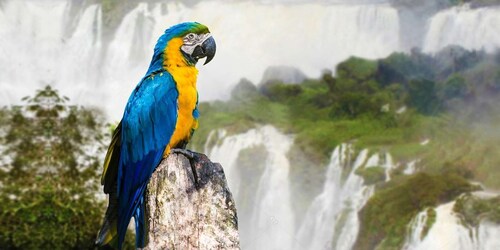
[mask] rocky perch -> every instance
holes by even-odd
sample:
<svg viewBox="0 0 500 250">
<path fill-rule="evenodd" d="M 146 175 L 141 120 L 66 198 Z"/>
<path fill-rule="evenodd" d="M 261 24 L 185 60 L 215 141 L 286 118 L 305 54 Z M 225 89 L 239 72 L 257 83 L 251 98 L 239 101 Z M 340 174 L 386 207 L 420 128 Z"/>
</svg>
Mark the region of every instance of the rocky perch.
<svg viewBox="0 0 500 250">
<path fill-rule="evenodd" d="M 239 249 L 238 221 L 235 203 L 228 187 L 221 164 L 213 163 L 203 154 L 193 153 L 193 158 L 189 159 L 182 154 L 172 153 L 160 163 L 149 182 L 146 193 L 146 227 L 148 231 L 146 249 Z"/>
</svg>

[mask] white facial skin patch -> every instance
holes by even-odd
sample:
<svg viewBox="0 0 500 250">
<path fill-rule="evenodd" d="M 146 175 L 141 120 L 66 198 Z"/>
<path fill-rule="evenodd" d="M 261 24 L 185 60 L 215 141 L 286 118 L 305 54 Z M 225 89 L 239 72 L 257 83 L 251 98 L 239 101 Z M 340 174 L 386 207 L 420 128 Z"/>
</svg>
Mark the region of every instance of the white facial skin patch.
<svg viewBox="0 0 500 250">
<path fill-rule="evenodd" d="M 181 50 L 187 54 L 191 56 L 194 50 L 197 46 L 201 46 L 205 40 L 211 37 L 211 33 L 201 34 L 190 33 L 183 37 L 183 45 L 181 46 Z"/>
</svg>

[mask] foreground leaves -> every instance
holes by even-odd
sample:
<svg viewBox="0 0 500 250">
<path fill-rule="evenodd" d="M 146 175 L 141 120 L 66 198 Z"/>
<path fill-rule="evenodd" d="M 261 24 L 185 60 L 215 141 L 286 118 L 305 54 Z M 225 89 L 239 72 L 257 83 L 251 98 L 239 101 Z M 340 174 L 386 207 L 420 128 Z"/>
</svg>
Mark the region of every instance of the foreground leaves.
<svg viewBox="0 0 500 250">
<path fill-rule="evenodd" d="M 0 113 L 0 132 L 2 143 L 1 150 L 0 189 L 0 246 L 4 249 L 89 249 L 93 247 L 94 238 L 100 226 L 103 204 L 95 198 L 99 184 L 98 168 L 100 164 L 99 155 L 103 155 L 105 128 L 97 111 L 67 104 L 68 99 L 60 96 L 55 90 L 48 86 L 37 92 L 35 96 L 23 98 L 24 104 L 2 109 Z"/>
</svg>

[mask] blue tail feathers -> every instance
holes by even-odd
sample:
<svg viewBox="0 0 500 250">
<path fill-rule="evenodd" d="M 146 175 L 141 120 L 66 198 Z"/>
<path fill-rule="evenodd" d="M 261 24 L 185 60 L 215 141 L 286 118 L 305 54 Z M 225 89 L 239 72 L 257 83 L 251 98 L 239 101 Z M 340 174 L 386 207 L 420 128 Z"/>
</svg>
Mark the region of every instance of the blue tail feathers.
<svg viewBox="0 0 500 250">
<path fill-rule="evenodd" d="M 144 197 L 142 197 L 139 202 L 139 204 L 135 211 L 134 216 L 135 223 L 136 237 L 136 247 L 138 248 L 142 248 L 145 246 L 146 240 L 146 234 L 145 215 L 144 217 L 145 210 Z"/>
</svg>

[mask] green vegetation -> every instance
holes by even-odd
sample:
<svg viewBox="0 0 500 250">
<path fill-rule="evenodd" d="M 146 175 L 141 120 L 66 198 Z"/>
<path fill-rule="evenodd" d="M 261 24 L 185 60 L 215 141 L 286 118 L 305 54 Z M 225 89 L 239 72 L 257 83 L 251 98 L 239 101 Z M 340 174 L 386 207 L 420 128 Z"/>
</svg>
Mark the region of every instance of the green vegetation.
<svg viewBox="0 0 500 250">
<path fill-rule="evenodd" d="M 420 238 L 422 239 L 427 235 L 429 231 L 436 221 L 437 214 L 434 208 L 428 208 L 426 214 L 427 212 L 427 218 L 426 223 L 421 233 Z"/>
<path fill-rule="evenodd" d="M 477 227 L 482 220 L 485 220 L 500 224 L 500 195 L 494 198 L 488 199 L 484 199 L 476 197 L 470 194 L 466 194 L 459 198 L 456 202 L 454 207 L 454 211 L 459 214 L 461 219 L 464 224 L 470 227 Z"/>
<path fill-rule="evenodd" d="M 374 152 L 381 151 L 390 152 L 396 161 L 403 162 L 419 159 L 418 165 L 420 173 L 409 176 L 402 174 L 402 169 L 393 170 L 391 182 L 384 183 L 385 173 L 383 167 L 359 168 L 355 173 L 362 176 L 366 184 L 376 184 L 377 190 L 361 213 L 362 226 L 356 245 L 358 249 L 369 249 L 378 246 L 382 249 L 394 249 L 400 247 L 406 236 L 406 226 L 418 212 L 427 209 L 428 217 L 422 236 L 426 235 L 436 220 L 435 206 L 452 200 L 462 193 L 478 188 L 469 184 L 469 180 L 479 181 L 491 188 L 500 188 L 500 172 L 498 168 L 500 164 L 500 136 L 497 129 L 500 124 L 500 55 L 488 55 L 479 51 L 467 51 L 459 47 L 449 47 L 433 56 L 426 55 L 415 50 L 411 54 L 395 53 L 386 58 L 374 61 L 353 57 L 338 65 L 335 76 L 327 71 L 320 79 L 309 79 L 298 85 L 287 84 L 277 81 L 256 87 L 245 79 L 233 90 L 231 99 L 226 102 L 201 103 L 201 130 L 194 136 L 196 148 L 204 144 L 207 133 L 215 128 L 225 128 L 229 134 L 238 133 L 262 124 L 272 124 L 286 133 L 295 134 L 295 141 L 288 156 L 291 160 L 290 177 L 293 191 L 297 191 L 295 210 L 298 214 L 304 213 L 306 208 L 301 204 L 310 204 L 311 199 L 320 191 L 326 164 L 333 149 L 341 143 L 350 142 L 358 149 L 366 148 Z M 484 212 L 486 204 L 475 202 L 472 211 L 463 212 L 465 218 L 484 213 L 493 218 L 497 218 L 495 212 Z M 309 187 L 308 192 L 303 192 L 303 186 Z"/>
<path fill-rule="evenodd" d="M 373 249 L 378 246 L 381 249 L 399 249 L 404 244 L 406 228 L 409 223 L 419 212 L 427 207 L 434 207 L 439 204 L 453 200 L 463 192 L 467 192 L 478 189 L 462 177 L 454 174 L 449 174 L 431 175 L 424 173 L 418 173 L 412 176 L 406 176 L 393 181 L 380 189 L 376 193 L 368 202 L 360 213 L 361 227 L 355 249 Z"/>
<path fill-rule="evenodd" d="M 256 124 L 279 124 L 280 127 L 286 127 L 289 120 L 288 115 L 288 108 L 282 104 L 269 101 L 261 95 L 253 84 L 243 79 L 232 92 L 232 99 L 227 102 L 222 102 L 218 101 L 210 103 L 200 103 L 200 126 L 192 140 L 189 146 L 198 150 L 202 150 L 209 133 L 214 129 L 223 128 L 230 134 L 240 133 L 256 126 Z"/>
<path fill-rule="evenodd" d="M 108 13 L 114 10 L 119 5 L 120 1 L 116 0 L 101 0 L 101 3 L 102 9 L 104 13 Z"/>
<path fill-rule="evenodd" d="M 471 172 L 475 179 L 493 188 L 500 188 L 500 171 L 496 170 L 500 160 L 493 152 L 500 149 L 500 135 L 495 129 L 500 122 L 500 113 L 498 99 L 500 92 L 500 61 L 496 59 L 499 55 L 488 55 L 482 52 L 465 50 L 459 47 L 450 47 L 432 57 L 415 50 L 410 54 L 395 53 L 381 60 L 367 60 L 353 57 L 338 65 L 335 77 L 328 71 L 319 79 L 309 79 L 298 85 L 292 85 L 280 82 L 273 82 L 257 87 L 243 79 L 233 91 L 231 100 L 224 102 L 202 103 L 200 107 L 201 114 L 200 127 L 193 140 L 193 147 L 200 150 L 209 132 L 215 128 L 225 128 L 230 134 L 245 131 L 260 124 L 272 124 L 284 132 L 296 135 L 294 151 L 303 153 L 314 166 L 324 166 L 334 148 L 341 143 L 349 142 L 360 148 L 389 151 L 399 161 L 407 161 L 419 158 L 424 169 L 437 174 L 445 163 L 459 165 Z M 430 144 L 423 146 L 421 142 L 430 138 Z"/>
<path fill-rule="evenodd" d="M 25 104 L 2 109 L 0 113 L 0 138 L 2 145 L 0 163 L 0 244 L 3 249 L 91 249 L 102 220 L 104 209 L 104 203 L 96 199 L 99 185 L 99 177 L 98 168 L 102 165 L 99 157 L 103 154 L 105 137 L 104 126 L 100 121 L 102 119 L 97 111 L 67 104 L 68 99 L 60 95 L 50 87 L 37 91 L 36 96 L 24 98 Z"/>
<path fill-rule="evenodd" d="M 243 79 L 233 91 L 228 102 L 200 103 L 201 123 L 191 145 L 201 151 L 211 130 L 223 128 L 230 134 L 240 133 L 262 124 L 272 124 L 285 133 L 295 134 L 295 141 L 289 153 L 291 187 L 295 194 L 293 207 L 299 216 L 305 213 L 306 207 L 320 190 L 323 182 L 326 164 L 333 149 L 341 143 L 348 142 L 354 145 L 355 150 L 366 148 L 374 152 L 381 150 L 391 153 L 397 162 L 419 159 L 419 173 L 409 176 L 402 175 L 400 168 L 392 174 L 392 180 L 384 184 L 385 175 L 383 167 L 361 168 L 355 171 L 368 184 L 377 184 L 377 191 L 361 212 L 361 230 L 356 247 L 360 249 L 400 247 L 405 238 L 406 226 L 418 212 L 427 209 L 428 219 L 422 238 L 435 222 L 435 212 L 432 207 L 456 198 L 460 194 L 476 189 L 467 180 L 477 180 L 491 188 L 500 188 L 500 154 L 500 133 L 496 132 L 500 122 L 500 55 L 493 56 L 452 47 L 432 57 L 413 50 L 412 54 L 395 53 L 384 59 L 374 61 L 357 58 L 351 58 L 338 65 L 336 76 L 327 71 L 320 79 L 309 79 L 296 86 L 274 81 L 258 87 Z M 91 248 L 102 218 L 104 203 L 97 199 L 100 159 L 104 152 L 110 128 L 102 124 L 97 111 L 67 104 L 67 98 L 60 97 L 56 91 L 48 87 L 27 98 L 24 105 L 0 109 L 0 153 L 0 245 L 8 249 L 54 249 Z M 485 201 L 466 195 L 457 201 L 455 211 L 461 215 L 465 224 L 475 226 L 483 217 L 499 223 L 499 198 Z M 260 146 L 241 152 L 234 174 L 245 176 L 259 176 L 265 167 L 250 159 L 266 158 L 264 148 Z M 253 198 L 256 182 L 248 180 L 238 196 Z M 127 247 L 134 247 L 128 236 Z M 431 140 L 427 145 L 420 144 L 425 139 Z"/>
<path fill-rule="evenodd" d="M 362 168 L 358 168 L 354 173 L 360 176 L 363 177 L 365 186 L 366 185 L 371 185 L 383 182 L 385 181 L 385 168 L 377 166 L 373 167 L 371 167 L 365 168 L 367 167 Z"/>
<path fill-rule="evenodd" d="M 1 223 L 0 245 L 9 249 L 38 249 L 43 248 L 62 249 L 68 246 L 90 248 L 99 226 L 102 204 L 94 200 L 98 185 L 96 181 L 88 183 L 87 180 L 97 180 L 97 169 L 99 165 L 99 159 L 85 148 L 92 145 L 99 146 L 102 152 L 102 134 L 95 112 L 64 104 L 68 100 L 60 96 L 52 88 L 48 87 L 36 93 L 35 97 L 25 98 L 27 104 L 4 110 L 6 115 L 2 129 L 5 134 L 2 138 L 5 146 L 3 159 L 5 164 L 1 172 L 2 196 L 0 219 Z"/>
<path fill-rule="evenodd" d="M 417 118 L 413 117 L 407 117 L 405 113 L 396 117 L 394 105 L 390 111 L 383 111 L 381 106 L 394 104 L 398 100 L 393 100 L 391 92 L 386 90 L 376 91 L 380 89 L 374 80 L 367 78 L 373 75 L 374 62 L 369 62 L 361 67 L 356 66 L 361 59 L 354 58 L 339 66 L 346 78 L 333 78 L 329 73 L 319 80 L 309 80 L 300 85 L 288 85 L 281 83 L 272 83 L 258 89 L 249 87 L 250 82 L 242 81 L 233 92 L 232 99 L 225 103 L 201 103 L 200 110 L 203 115 L 200 121 L 202 125 L 194 138 L 194 144 L 198 146 L 203 145 L 204 139 L 210 130 L 214 128 L 226 127 L 233 132 L 244 130 L 257 124 L 272 124 L 287 132 L 297 134 L 297 145 L 317 162 L 324 162 L 328 157 L 332 149 L 340 143 L 356 139 L 371 144 L 378 142 L 383 143 L 394 138 L 390 135 L 401 135 L 406 133 L 403 128 Z M 357 77 L 355 70 L 359 70 L 362 75 Z"/>
</svg>

